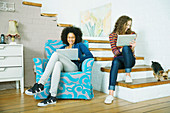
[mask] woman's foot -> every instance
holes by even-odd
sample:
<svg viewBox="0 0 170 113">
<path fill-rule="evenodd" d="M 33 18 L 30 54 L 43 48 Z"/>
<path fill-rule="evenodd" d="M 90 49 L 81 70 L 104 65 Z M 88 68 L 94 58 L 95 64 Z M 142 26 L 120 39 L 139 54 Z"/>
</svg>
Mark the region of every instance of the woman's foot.
<svg viewBox="0 0 170 113">
<path fill-rule="evenodd" d="M 35 94 L 40 92 L 44 90 L 44 85 L 40 83 L 41 84 L 35 83 L 33 87 L 25 91 L 25 94 L 30 95 L 35 95 Z"/>
<path fill-rule="evenodd" d="M 37 106 L 41 106 L 40 107 L 49 105 L 50 104 L 56 104 L 56 97 L 51 96 L 51 94 L 49 94 L 47 98 L 48 99 L 46 99 L 39 103 L 38 104 Z"/>
<path fill-rule="evenodd" d="M 131 76 L 126 76 L 125 81 L 125 83 L 132 83 L 132 79 Z"/>
<path fill-rule="evenodd" d="M 108 95 L 110 96 L 107 96 L 104 102 L 106 104 L 111 104 L 113 102 L 114 98 L 112 95 Z"/>
</svg>

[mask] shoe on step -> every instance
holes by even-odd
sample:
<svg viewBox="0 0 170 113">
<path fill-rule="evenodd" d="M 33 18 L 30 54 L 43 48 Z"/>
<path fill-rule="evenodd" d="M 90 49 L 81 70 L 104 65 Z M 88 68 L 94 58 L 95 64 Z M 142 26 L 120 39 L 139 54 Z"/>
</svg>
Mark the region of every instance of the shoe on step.
<svg viewBox="0 0 170 113">
<path fill-rule="evenodd" d="M 44 85 L 40 83 L 41 84 L 35 83 L 33 87 L 25 91 L 25 94 L 30 95 L 34 95 L 38 93 L 39 93 L 44 90 Z"/>
<path fill-rule="evenodd" d="M 123 75 L 122 81 L 126 82 L 125 81 L 126 79 L 126 75 Z"/>
<path fill-rule="evenodd" d="M 114 98 L 112 95 L 108 95 L 110 96 L 107 96 L 104 102 L 106 104 L 111 104 L 113 102 Z"/>
<path fill-rule="evenodd" d="M 47 98 L 48 99 L 46 99 L 39 103 L 38 104 L 37 106 L 44 107 L 42 106 L 46 106 L 50 104 L 56 104 L 56 97 L 51 96 L 51 94 L 49 94 Z"/>
<path fill-rule="evenodd" d="M 125 83 L 132 83 L 132 78 L 130 76 L 126 76 Z"/>
</svg>

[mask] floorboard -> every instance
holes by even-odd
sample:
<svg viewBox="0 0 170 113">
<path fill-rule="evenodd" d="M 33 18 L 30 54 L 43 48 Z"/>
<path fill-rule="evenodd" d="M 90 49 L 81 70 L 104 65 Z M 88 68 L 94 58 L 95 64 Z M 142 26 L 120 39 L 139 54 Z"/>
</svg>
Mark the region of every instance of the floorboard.
<svg viewBox="0 0 170 113">
<path fill-rule="evenodd" d="M 6 90 L 0 91 L 0 113 L 34 113 L 38 112 L 43 113 L 55 112 L 60 113 L 74 113 L 72 112 L 81 113 L 106 113 L 110 112 L 115 113 L 168 113 L 170 110 L 170 97 L 166 97 L 157 99 L 135 103 L 131 103 L 127 101 L 121 99 L 115 98 L 114 102 L 112 104 L 108 105 L 104 104 L 104 99 L 108 95 L 98 91 L 94 91 L 95 96 L 96 97 L 91 100 L 58 100 L 58 102 L 54 105 L 49 105 L 45 107 L 37 107 L 37 103 L 43 100 L 36 100 L 32 97 L 34 96 L 29 96 L 24 94 L 20 94 L 20 90 L 12 89 L 10 90 Z"/>
</svg>

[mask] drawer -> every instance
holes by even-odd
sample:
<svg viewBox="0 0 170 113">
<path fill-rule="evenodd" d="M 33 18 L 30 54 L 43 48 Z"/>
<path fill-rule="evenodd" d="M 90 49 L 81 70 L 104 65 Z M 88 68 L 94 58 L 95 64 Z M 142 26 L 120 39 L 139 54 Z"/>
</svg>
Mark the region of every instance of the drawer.
<svg viewBox="0 0 170 113">
<path fill-rule="evenodd" d="M 22 66 L 22 57 L 21 56 L 19 57 L 20 56 L 15 57 L 5 56 L 1 57 L 3 56 L 0 56 L 0 67 L 14 66 Z"/>
<path fill-rule="evenodd" d="M 12 68 L 9 67 L 7 68 L 0 68 L 0 79 L 5 78 L 11 78 L 18 77 L 22 77 L 22 67 L 10 67 Z"/>
<path fill-rule="evenodd" d="M 12 45 L 2 44 L 4 45 L 0 45 L 0 56 L 7 56 L 18 55 L 22 55 L 22 46 L 20 45 Z"/>
</svg>

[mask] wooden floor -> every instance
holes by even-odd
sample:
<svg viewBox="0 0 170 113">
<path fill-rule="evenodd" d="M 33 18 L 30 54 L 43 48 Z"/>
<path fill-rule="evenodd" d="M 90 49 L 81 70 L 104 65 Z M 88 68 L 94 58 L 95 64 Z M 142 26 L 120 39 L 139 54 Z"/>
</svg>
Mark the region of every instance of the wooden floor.
<svg viewBox="0 0 170 113">
<path fill-rule="evenodd" d="M 104 100 L 107 95 L 103 93 L 96 91 L 94 91 L 95 95 L 95 98 L 91 100 L 58 100 L 58 103 L 54 105 L 49 105 L 45 107 L 37 107 L 37 103 L 41 101 L 42 100 L 36 100 L 32 97 L 34 96 L 29 96 L 24 94 L 20 94 L 19 90 L 13 89 L 11 90 L 6 90 L 0 91 L 0 113 L 34 113 L 38 112 L 47 113 L 74 113 L 96 113 L 94 112 L 105 113 L 170 113 L 170 97 L 166 97 L 147 101 L 145 101 L 137 103 L 131 103 L 121 99 L 116 98 L 112 105 L 108 105 L 104 104 Z"/>
</svg>

